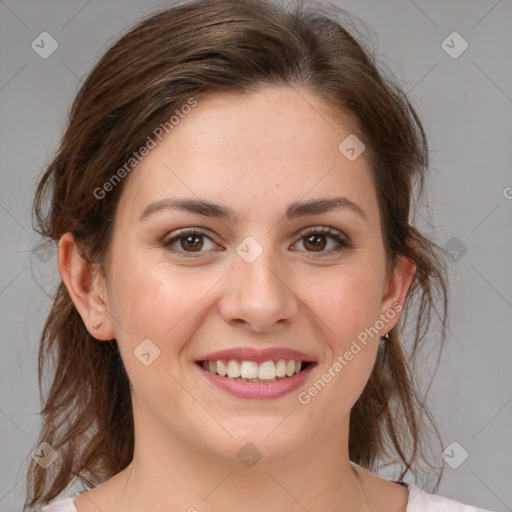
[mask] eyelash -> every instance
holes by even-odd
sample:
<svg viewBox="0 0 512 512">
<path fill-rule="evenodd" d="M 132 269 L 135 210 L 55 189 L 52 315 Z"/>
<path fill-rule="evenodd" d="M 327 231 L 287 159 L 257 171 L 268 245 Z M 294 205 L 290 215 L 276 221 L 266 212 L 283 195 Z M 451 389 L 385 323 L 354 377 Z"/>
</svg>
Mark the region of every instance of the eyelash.
<svg viewBox="0 0 512 512">
<path fill-rule="evenodd" d="M 324 257 L 321 255 L 328 255 L 345 251 L 353 248 L 353 244 L 347 239 L 332 231 L 332 227 L 324 227 L 320 228 L 312 227 L 301 232 L 299 242 L 304 238 L 311 235 L 326 235 L 337 243 L 336 247 L 327 251 L 320 251 L 317 256 L 314 251 L 305 251 L 311 253 L 311 258 L 319 258 Z M 209 239 L 213 242 L 208 234 L 200 228 L 183 228 L 185 229 L 178 230 L 175 235 L 163 240 L 163 246 L 168 250 L 174 253 L 181 255 L 187 254 L 187 257 L 199 257 L 203 251 L 200 251 L 196 253 L 189 251 L 177 250 L 171 247 L 174 243 L 187 236 L 194 235 L 200 235 Z"/>
</svg>

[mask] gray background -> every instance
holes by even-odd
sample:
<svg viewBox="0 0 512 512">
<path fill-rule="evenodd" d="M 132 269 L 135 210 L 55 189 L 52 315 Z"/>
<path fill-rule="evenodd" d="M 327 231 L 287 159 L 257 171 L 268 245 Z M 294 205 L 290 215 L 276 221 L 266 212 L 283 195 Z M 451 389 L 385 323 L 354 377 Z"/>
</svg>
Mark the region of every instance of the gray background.
<svg viewBox="0 0 512 512">
<path fill-rule="evenodd" d="M 512 4 L 511 0 L 433 1 L 354 1 L 336 2 L 366 22 L 377 35 L 381 62 L 390 67 L 414 102 L 427 128 L 432 154 L 432 175 L 429 198 L 437 242 L 458 251 L 450 266 L 452 294 L 449 343 L 432 385 L 430 399 L 452 466 L 469 453 L 469 457 L 455 470 L 448 463 L 438 494 L 496 511 L 512 510 L 512 449 L 510 439 L 512 416 L 511 338 L 512 320 L 512 198 L 511 148 L 512 120 Z M 0 222 L 2 236 L 0 278 L 1 333 L 0 390 L 0 512 L 22 509 L 25 470 L 35 444 L 39 427 L 36 355 L 39 336 L 50 302 L 45 295 L 58 280 L 54 253 L 32 252 L 36 237 L 31 231 L 30 209 L 37 178 L 57 147 L 70 103 L 81 81 L 105 47 L 125 27 L 168 2 L 133 0 L 101 2 L 97 0 L 0 1 L 0 145 L 1 161 Z M 58 48 L 47 60 L 40 57 L 30 45 L 45 30 L 58 42 Z M 440 44 L 455 30 L 470 44 L 467 50 L 456 59 L 447 54 Z M 461 40 L 448 41 L 454 51 L 461 48 Z M 424 219 L 418 207 L 420 227 Z"/>
</svg>

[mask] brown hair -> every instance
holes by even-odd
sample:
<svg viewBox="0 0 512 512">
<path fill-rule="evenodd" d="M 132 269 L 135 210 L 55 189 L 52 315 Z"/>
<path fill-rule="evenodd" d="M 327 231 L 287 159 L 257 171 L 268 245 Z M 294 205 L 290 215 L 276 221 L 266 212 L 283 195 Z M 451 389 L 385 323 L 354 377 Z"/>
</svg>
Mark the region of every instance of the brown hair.
<svg viewBox="0 0 512 512">
<path fill-rule="evenodd" d="M 375 367 L 363 392 L 350 413 L 349 459 L 372 471 L 380 460 L 398 464 L 402 470 L 399 480 L 410 470 L 415 476 L 426 455 L 423 449 L 425 418 L 430 421 L 439 439 L 439 434 L 425 406 L 426 398 L 418 390 L 414 364 L 435 312 L 441 321 L 439 335 L 434 338 L 441 351 L 446 335 L 448 301 L 443 250 L 409 223 L 414 186 L 421 197 L 428 168 L 428 150 L 426 136 L 415 110 L 390 73 L 380 70 L 349 15 L 331 5 L 286 9 L 270 1 L 230 0 L 196 0 L 161 11 L 138 23 L 108 49 L 85 80 L 71 108 L 68 125 L 56 155 L 39 182 L 34 201 L 35 231 L 56 244 L 64 233 L 71 232 L 83 252 L 83 258 L 106 274 L 114 215 L 127 176 L 99 200 L 96 193 L 162 123 L 191 98 L 218 91 L 239 94 L 275 85 L 305 88 L 330 103 L 334 111 L 355 120 L 358 137 L 366 144 L 379 201 L 383 240 L 390 269 L 400 253 L 415 262 L 416 270 L 399 324 L 390 332 L 389 339 L 379 350 Z M 43 329 L 39 352 L 39 386 L 42 403 L 42 428 L 37 444 L 46 441 L 61 457 L 46 470 L 32 460 L 27 473 L 27 497 L 24 510 L 53 500 L 77 477 L 89 487 L 98 485 L 124 469 L 133 460 L 134 438 L 130 383 L 115 341 L 97 342 L 88 332 L 62 281 L 54 293 L 52 307 Z M 55 368 L 47 398 L 43 397 L 42 379 L 50 362 Z M 413 307 L 413 332 L 405 337 L 405 323 Z M 436 295 L 441 296 L 441 312 L 436 309 Z M 346 20 L 335 19 L 335 12 Z M 411 342 L 408 350 L 401 343 Z"/>
</svg>

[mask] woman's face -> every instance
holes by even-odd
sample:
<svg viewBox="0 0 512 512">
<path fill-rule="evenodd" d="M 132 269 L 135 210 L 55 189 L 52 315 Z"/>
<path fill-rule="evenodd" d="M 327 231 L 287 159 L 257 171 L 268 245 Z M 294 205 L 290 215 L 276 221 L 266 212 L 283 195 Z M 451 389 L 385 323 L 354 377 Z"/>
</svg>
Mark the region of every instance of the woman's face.
<svg viewBox="0 0 512 512">
<path fill-rule="evenodd" d="M 365 153 L 354 159 L 362 148 L 353 137 L 339 147 L 353 130 L 330 115 L 331 108 L 305 89 L 269 88 L 245 96 L 213 95 L 198 99 L 198 104 L 154 147 L 129 176 L 118 207 L 107 274 L 106 300 L 115 337 L 131 381 L 136 428 L 141 436 L 165 436 L 170 446 L 188 446 L 217 458 L 237 460 L 246 453 L 269 461 L 347 432 L 350 410 L 363 390 L 375 362 L 379 339 L 395 325 L 412 275 L 399 270 L 387 276 L 376 193 Z M 201 366 L 204 359 L 212 361 L 212 370 L 262 377 L 263 382 L 238 382 L 227 376 L 215 375 Z M 276 373 L 296 370 L 291 360 L 309 362 L 305 371 L 270 382 Z M 188 202 L 189 208 L 170 207 L 172 201 Z M 333 202 L 329 208 L 314 204 L 321 199 Z"/>
</svg>

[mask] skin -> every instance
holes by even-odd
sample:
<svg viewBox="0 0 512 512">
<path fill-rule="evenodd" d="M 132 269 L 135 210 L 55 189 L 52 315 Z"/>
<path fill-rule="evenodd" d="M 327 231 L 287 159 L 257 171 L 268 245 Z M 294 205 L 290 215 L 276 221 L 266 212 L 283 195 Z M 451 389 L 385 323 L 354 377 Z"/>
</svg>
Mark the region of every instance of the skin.
<svg viewBox="0 0 512 512">
<path fill-rule="evenodd" d="M 231 347 L 287 347 L 313 356 L 318 362 L 301 390 L 306 390 L 344 353 L 363 330 L 373 325 L 394 303 L 403 306 L 416 266 L 401 256 L 393 272 L 387 273 L 376 192 L 365 153 L 351 162 L 337 148 L 353 130 L 349 123 L 333 119 L 330 106 L 307 90 L 284 87 L 270 87 L 242 96 L 216 94 L 200 98 L 197 106 L 148 154 L 127 179 L 119 205 L 105 278 L 80 258 L 69 232 L 60 241 L 58 261 L 60 274 L 90 333 L 99 341 L 116 338 L 133 388 L 132 393 L 136 438 L 134 460 L 129 467 L 105 483 L 81 495 L 75 500 L 80 512 L 155 510 L 242 511 L 365 510 L 348 458 L 349 412 L 364 388 L 375 362 L 379 337 L 389 332 L 399 319 L 399 312 L 306 406 L 297 401 L 297 391 L 273 400 L 246 400 L 227 395 L 193 372 L 195 359 L 210 352 Z M 149 203 L 166 197 L 204 199 L 233 209 L 240 216 L 237 221 L 205 217 L 178 210 L 163 210 L 139 222 L 139 215 Z M 404 511 L 408 496 L 405 488 L 358 468 L 371 510 Z M 366 220 L 347 208 L 288 221 L 283 212 L 291 202 L 337 196 L 347 197 L 365 210 Z M 309 227 L 331 227 L 352 241 L 354 248 L 328 253 L 337 243 L 328 237 L 320 238 L 326 245 L 317 253 L 300 232 Z M 161 240 L 181 228 L 200 228 L 207 230 L 199 257 L 183 239 L 172 245 L 182 256 L 165 248 Z M 236 247 L 249 235 L 262 247 L 263 253 L 250 265 L 236 253 Z M 146 367 L 132 352 L 147 337 L 160 349 L 160 356 Z M 252 442 L 263 456 L 252 469 L 244 466 L 235 454 L 248 442 Z"/>
</svg>

